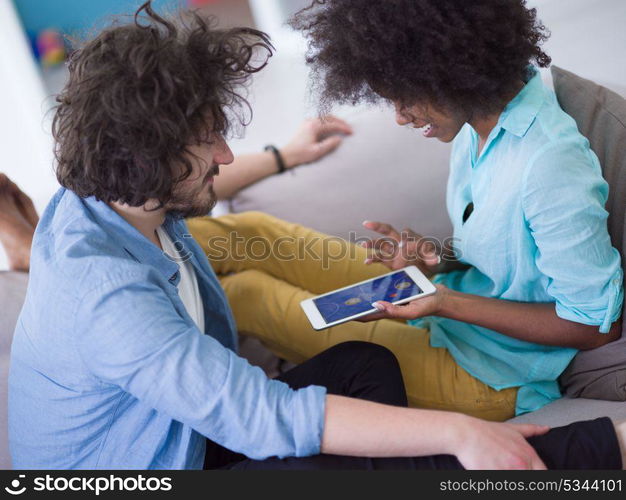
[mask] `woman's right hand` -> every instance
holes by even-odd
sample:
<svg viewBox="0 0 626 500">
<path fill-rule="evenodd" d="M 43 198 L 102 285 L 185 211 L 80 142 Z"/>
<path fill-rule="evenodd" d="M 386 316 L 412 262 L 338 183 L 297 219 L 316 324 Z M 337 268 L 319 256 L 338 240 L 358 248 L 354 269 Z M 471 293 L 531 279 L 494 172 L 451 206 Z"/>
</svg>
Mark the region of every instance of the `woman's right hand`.
<svg viewBox="0 0 626 500">
<path fill-rule="evenodd" d="M 364 221 L 363 226 L 384 236 L 383 237 L 364 242 L 360 244 L 370 252 L 364 264 L 380 262 L 392 270 L 400 269 L 415 264 L 428 278 L 439 271 L 441 261 L 441 257 L 438 253 L 435 243 L 430 239 L 422 236 L 407 228 L 399 232 L 390 225 L 382 222 Z"/>
<path fill-rule="evenodd" d="M 465 469 L 477 469 L 488 470 L 505 469 L 509 470 L 518 469 L 545 470 L 546 466 L 525 438 L 545 434 L 550 427 L 531 424 L 515 424 L 492 422 L 486 421 L 471 417 L 461 416 L 463 421 L 454 430 L 454 453 Z"/>
</svg>

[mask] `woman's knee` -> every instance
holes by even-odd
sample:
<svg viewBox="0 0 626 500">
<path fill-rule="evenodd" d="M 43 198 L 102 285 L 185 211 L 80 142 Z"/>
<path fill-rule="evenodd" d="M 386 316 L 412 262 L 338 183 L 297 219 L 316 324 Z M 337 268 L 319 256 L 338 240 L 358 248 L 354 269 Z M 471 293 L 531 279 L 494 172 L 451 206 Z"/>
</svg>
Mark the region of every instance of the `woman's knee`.
<svg viewBox="0 0 626 500">
<path fill-rule="evenodd" d="M 254 235 L 266 233 L 268 228 L 271 228 L 283 223 L 281 219 L 260 211 L 248 211 L 233 215 L 235 222 L 234 226 L 237 232 L 244 235 Z"/>
<path fill-rule="evenodd" d="M 250 306 L 253 302 L 257 300 L 267 292 L 268 282 L 274 279 L 262 271 L 253 269 L 249 269 L 235 273 L 226 275 L 220 278 L 221 284 L 229 300 L 244 301 Z M 233 302 L 230 307 L 234 307 Z"/>
</svg>

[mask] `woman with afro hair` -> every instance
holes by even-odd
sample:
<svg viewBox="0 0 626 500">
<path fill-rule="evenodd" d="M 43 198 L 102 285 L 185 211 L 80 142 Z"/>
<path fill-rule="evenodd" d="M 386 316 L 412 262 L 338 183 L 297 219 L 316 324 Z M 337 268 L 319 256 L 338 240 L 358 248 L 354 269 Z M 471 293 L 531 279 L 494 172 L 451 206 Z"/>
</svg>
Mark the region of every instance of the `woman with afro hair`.
<svg viewBox="0 0 626 500">
<path fill-rule="evenodd" d="M 502 420 L 537 409 L 560 397 L 558 378 L 579 350 L 595 348 L 617 339 L 621 333 L 622 275 L 619 253 L 612 247 L 607 228 L 607 183 L 602 179 L 599 161 L 571 118 L 560 109 L 554 93 L 543 85 L 537 67 L 547 67 L 552 60 L 540 49 L 548 34 L 524 0 L 321 0 L 295 15 L 291 25 L 304 33 L 309 42 L 308 57 L 323 110 L 332 104 L 385 101 L 395 105 L 397 124 L 419 128 L 425 137 L 453 143 L 446 203 L 454 229 L 455 244 L 451 255 L 441 255 L 433 244 L 410 230 L 399 231 L 382 222 L 364 222 L 366 227 L 386 237 L 352 250 L 357 258 L 334 262 L 324 271 L 319 260 L 213 260 L 218 273 L 227 275 L 223 280 L 240 329 L 254 334 L 279 355 L 297 363 L 332 345 L 352 339 L 372 341 L 390 348 L 399 360 L 411 406 L 458 411 L 491 420 Z M 314 333 L 299 306 L 300 300 L 413 264 L 417 265 L 436 283 L 437 293 L 402 306 L 377 302 L 378 312 L 362 322 L 352 322 Z M 211 235 L 236 231 L 249 240 L 260 235 L 273 241 L 287 234 L 306 241 L 316 251 L 323 251 L 324 235 L 259 214 L 242 214 L 191 223 L 191 229 L 202 244 Z M 385 167 L 380 170 L 381 186 L 384 190 Z M 415 158 L 415 168 L 428 168 Z"/>
</svg>

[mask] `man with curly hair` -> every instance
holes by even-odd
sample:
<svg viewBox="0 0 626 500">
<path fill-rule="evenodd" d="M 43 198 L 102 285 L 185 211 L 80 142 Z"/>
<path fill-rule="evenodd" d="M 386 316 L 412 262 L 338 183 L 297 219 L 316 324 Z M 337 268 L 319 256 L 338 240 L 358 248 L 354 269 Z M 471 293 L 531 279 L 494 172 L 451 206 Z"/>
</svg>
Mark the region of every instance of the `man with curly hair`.
<svg viewBox="0 0 626 500">
<path fill-rule="evenodd" d="M 491 420 L 502 420 L 537 409 L 561 396 L 557 380 L 579 349 L 591 349 L 620 338 L 623 295 L 620 256 L 608 237 L 606 204 L 608 189 L 597 158 L 571 118 L 560 109 L 554 93 L 543 85 L 536 66 L 545 67 L 551 62 L 539 45 L 547 38 L 546 30 L 523 0 L 321 0 L 297 14 L 292 24 L 309 38 L 308 60 L 324 111 L 332 104 L 387 101 L 396 107 L 396 122 L 419 129 L 425 137 L 453 143 L 446 203 L 454 227 L 455 259 L 438 256 L 432 243 L 409 229 L 400 231 L 381 222 L 365 221 L 364 226 L 385 236 L 353 252 L 359 259 L 336 261 L 324 272 L 319 261 L 278 262 L 230 261 L 214 263 L 217 272 L 237 272 L 222 280 L 241 330 L 253 333 L 283 358 L 298 362 L 338 342 L 353 339 L 373 341 L 392 350 L 400 362 L 411 406 L 460 411 Z M 419 266 L 436 284 L 439 293 L 404 306 L 376 303 L 381 313 L 370 316 L 370 323 L 351 322 L 314 333 L 298 305 L 301 300 L 412 264 Z M 192 231 L 211 256 L 207 236 L 237 231 L 250 239 L 262 234 L 276 239 L 287 233 L 307 242 L 324 242 L 324 235 L 263 216 L 250 214 L 192 222 Z M 381 189 L 385 189 L 385 171 L 394 165 L 380 165 Z M 415 168 L 428 168 L 415 158 Z"/>
<path fill-rule="evenodd" d="M 345 342 L 330 348 L 273 381 L 236 355 L 236 327 L 225 296 L 200 247 L 190 237 L 181 216 L 207 213 L 215 200 L 210 188 L 220 166 L 234 160 L 223 135 L 229 123 L 228 112 L 245 103 L 237 90 L 261 65 L 255 64 L 255 51 L 272 52 L 266 34 L 249 28 L 219 30 L 197 15 L 180 25 L 155 13 L 147 2 L 133 23 L 106 29 L 72 56 L 69 81 L 61 96 L 54 123 L 59 180 L 64 186 L 54 197 L 38 223 L 33 242 L 30 281 L 13 342 L 9 386 L 9 432 L 13 465 L 17 468 L 293 468 L 471 468 L 620 467 L 626 428 L 605 418 L 548 431 L 547 427 L 493 423 L 455 413 L 408 408 L 402 377 L 395 357 L 385 348 L 367 342 Z M 585 448 L 585 453 L 567 454 L 569 449 Z M 14 200 L 17 188 L 7 185 Z"/>
</svg>

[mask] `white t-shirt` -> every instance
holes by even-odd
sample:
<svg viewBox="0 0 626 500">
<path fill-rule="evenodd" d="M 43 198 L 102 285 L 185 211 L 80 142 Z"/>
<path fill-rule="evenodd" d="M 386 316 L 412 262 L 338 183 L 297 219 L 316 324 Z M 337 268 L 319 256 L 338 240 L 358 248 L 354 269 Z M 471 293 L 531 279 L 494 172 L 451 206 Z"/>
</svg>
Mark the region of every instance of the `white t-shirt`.
<svg viewBox="0 0 626 500">
<path fill-rule="evenodd" d="M 202 298 L 199 289 L 195 271 L 189 259 L 183 260 L 170 237 L 162 227 L 158 227 L 156 232 L 161 244 L 163 251 L 177 262 L 179 266 L 180 278 L 178 286 L 178 293 L 187 311 L 198 327 L 200 331 L 204 333 L 205 322 Z"/>
</svg>

